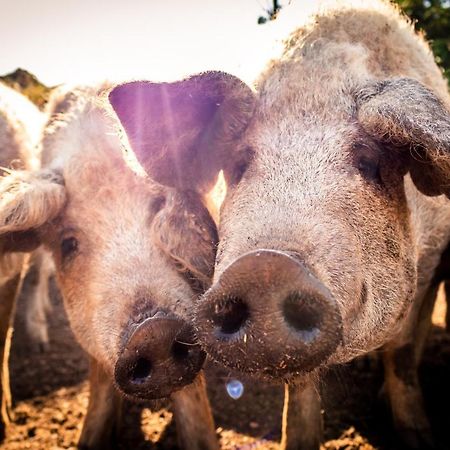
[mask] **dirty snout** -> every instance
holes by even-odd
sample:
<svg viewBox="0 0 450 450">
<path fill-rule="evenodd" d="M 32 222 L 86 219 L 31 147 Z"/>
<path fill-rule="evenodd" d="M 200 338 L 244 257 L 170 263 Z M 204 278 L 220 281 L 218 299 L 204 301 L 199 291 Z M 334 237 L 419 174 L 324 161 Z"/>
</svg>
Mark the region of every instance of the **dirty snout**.
<svg viewBox="0 0 450 450">
<path fill-rule="evenodd" d="M 223 272 L 218 281 L 205 295 L 198 306 L 196 317 L 196 325 L 199 340 L 209 354 L 220 363 L 249 373 L 287 378 L 310 371 L 320 365 L 336 349 L 342 338 L 342 329 L 341 318 L 335 300 L 328 290 L 306 267 L 295 255 L 273 250 L 258 250 L 246 254 L 236 260 Z"/>
<path fill-rule="evenodd" d="M 160 311 L 153 316 L 140 323 L 125 342 L 121 353 L 116 363 L 114 376 L 117 385 L 122 392 L 129 396 L 140 399 L 151 399 L 167 397 L 173 392 L 194 381 L 204 362 L 205 354 L 196 342 L 192 327 L 180 318 Z"/>
</svg>

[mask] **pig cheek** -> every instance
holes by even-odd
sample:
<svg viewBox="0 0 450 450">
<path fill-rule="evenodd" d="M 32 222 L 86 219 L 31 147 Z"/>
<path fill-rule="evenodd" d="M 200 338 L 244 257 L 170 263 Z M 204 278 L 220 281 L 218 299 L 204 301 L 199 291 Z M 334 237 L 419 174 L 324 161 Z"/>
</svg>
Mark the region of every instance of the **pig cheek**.
<svg viewBox="0 0 450 450">
<path fill-rule="evenodd" d="M 414 251 L 411 250 L 411 239 L 408 227 L 401 227 L 397 217 L 393 216 L 389 221 L 390 225 L 383 230 L 378 230 L 378 235 L 382 237 L 376 242 L 372 242 L 372 249 L 365 249 L 366 258 L 363 264 L 364 281 L 362 287 L 359 300 L 359 312 L 350 326 L 349 333 L 345 341 L 357 348 L 376 348 L 394 336 L 399 330 L 403 321 L 406 317 L 413 299 L 415 290 L 415 281 L 417 277 Z M 374 233 L 366 239 L 373 240 Z M 397 222 L 398 226 L 391 226 Z"/>
<path fill-rule="evenodd" d="M 376 304 L 377 310 L 381 311 L 385 315 L 378 321 L 386 326 L 379 331 L 383 334 L 381 340 L 386 341 L 392 339 L 400 330 L 404 321 L 408 315 L 409 310 L 412 305 L 416 289 L 417 271 L 415 261 L 414 252 L 410 251 L 405 254 L 398 260 L 397 264 L 391 264 L 386 269 L 396 274 L 396 277 L 391 280 L 391 285 L 387 288 L 391 291 L 390 305 L 390 309 L 385 308 L 387 300 L 382 291 L 377 292 Z"/>
<path fill-rule="evenodd" d="M 84 350 L 99 361 L 103 363 L 104 367 L 108 368 L 110 364 L 107 352 L 103 351 L 104 347 L 101 343 L 101 330 L 98 328 L 99 320 L 96 316 L 101 308 L 90 291 L 90 287 L 86 276 L 80 276 L 82 267 L 79 263 L 68 268 L 62 269 L 58 263 L 56 274 L 59 288 L 60 287 L 66 311 L 70 324 L 72 330 L 77 340 Z"/>
<path fill-rule="evenodd" d="M 92 323 L 92 309 L 86 304 L 85 297 L 79 295 L 75 290 L 68 288 L 66 284 L 59 282 L 66 312 L 70 323 L 71 328 L 74 333 L 77 340 L 84 349 L 90 354 L 94 354 L 95 347 L 93 339 L 91 323 Z"/>
<path fill-rule="evenodd" d="M 377 293 L 378 310 L 386 312 L 386 306 L 390 306 L 389 317 L 382 318 L 383 323 L 388 323 L 388 327 L 384 330 L 385 338 L 396 333 L 406 315 L 414 297 L 417 277 L 416 259 L 409 222 L 409 217 L 406 205 L 406 201 L 402 201 L 401 194 L 397 199 L 397 209 L 388 211 L 389 219 L 383 231 L 383 241 L 380 246 L 383 250 L 376 269 L 378 272 L 379 286 L 383 285 L 384 280 L 384 287 L 391 295 L 392 305 L 386 305 L 387 299 L 380 288 Z"/>
</svg>

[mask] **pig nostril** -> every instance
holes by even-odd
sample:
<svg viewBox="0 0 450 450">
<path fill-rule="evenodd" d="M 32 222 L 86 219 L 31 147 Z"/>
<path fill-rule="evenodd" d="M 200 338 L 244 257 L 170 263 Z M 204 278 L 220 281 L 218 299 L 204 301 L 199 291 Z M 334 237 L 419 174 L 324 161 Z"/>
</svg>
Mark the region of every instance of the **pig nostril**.
<svg viewBox="0 0 450 450">
<path fill-rule="evenodd" d="M 152 366 L 150 361 L 144 358 L 139 358 L 134 366 L 130 372 L 129 377 L 132 383 L 137 384 L 142 384 L 147 380 L 150 375 L 152 370 Z"/>
<path fill-rule="evenodd" d="M 189 356 L 191 344 L 183 343 L 184 342 L 175 341 L 172 346 L 172 351 L 173 357 L 177 360 L 183 360 L 188 358 Z"/>
<path fill-rule="evenodd" d="M 230 297 L 226 301 L 218 302 L 215 307 L 212 319 L 214 324 L 222 335 L 232 335 L 239 331 L 244 325 L 250 316 L 248 306 L 242 299 L 235 297 Z"/>
<path fill-rule="evenodd" d="M 322 320 L 322 314 L 317 308 L 312 306 L 314 299 L 297 293 L 292 293 L 283 301 L 283 315 L 285 320 L 290 327 L 300 334 L 302 339 L 308 342 L 312 341 L 319 333 Z"/>
</svg>

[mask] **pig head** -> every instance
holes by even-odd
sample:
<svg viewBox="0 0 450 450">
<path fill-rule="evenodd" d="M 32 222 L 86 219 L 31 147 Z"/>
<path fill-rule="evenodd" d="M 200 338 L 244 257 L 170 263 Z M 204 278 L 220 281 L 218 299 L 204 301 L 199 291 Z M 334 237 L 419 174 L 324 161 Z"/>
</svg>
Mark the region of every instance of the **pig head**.
<svg viewBox="0 0 450 450">
<path fill-rule="evenodd" d="M 420 202 L 427 201 L 427 196 L 450 195 L 450 114 L 442 100 L 420 81 L 404 77 L 379 79 L 355 72 L 342 55 L 342 62 L 332 68 L 343 76 L 325 86 L 307 82 L 314 79 L 307 66 L 300 68 L 283 66 L 262 81 L 257 94 L 235 77 L 219 72 L 204 73 L 176 83 L 157 84 L 136 82 L 116 87 L 109 98 L 126 131 L 132 147 L 144 167 L 156 180 L 181 190 L 190 189 L 205 192 L 222 169 L 227 183 L 227 195 L 221 207 L 218 250 L 213 284 L 198 304 L 195 321 L 199 339 L 208 353 L 220 363 L 254 374 L 290 380 L 327 364 L 342 363 L 380 346 L 398 332 L 416 292 L 419 255 L 422 251 L 414 222 L 420 219 Z M 168 145 L 155 147 L 153 129 L 159 129 Z"/>
<path fill-rule="evenodd" d="M 95 95 L 78 92 L 71 100 L 71 108 L 67 115 L 58 114 L 50 119 L 44 139 L 44 151 L 51 155 L 47 168 L 40 171 L 12 171 L 0 179 L 0 243 L 5 251 L 29 251 L 42 243 L 51 251 L 56 265 L 56 274 L 72 329 L 81 344 L 100 364 L 124 394 L 134 398 L 154 398 L 164 397 L 193 381 L 202 367 L 205 355 L 197 343 L 189 320 L 195 298 L 209 286 L 217 241 L 215 226 L 195 191 L 181 193 L 158 184 L 134 170 L 125 160 L 113 120 L 99 105 Z"/>
</svg>

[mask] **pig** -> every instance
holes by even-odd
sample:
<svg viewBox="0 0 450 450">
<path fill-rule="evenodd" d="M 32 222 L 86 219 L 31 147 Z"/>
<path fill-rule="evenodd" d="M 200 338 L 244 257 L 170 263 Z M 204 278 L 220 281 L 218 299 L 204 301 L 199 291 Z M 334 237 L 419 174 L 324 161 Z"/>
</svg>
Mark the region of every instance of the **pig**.
<svg viewBox="0 0 450 450">
<path fill-rule="evenodd" d="M 0 82 L 0 174 L 5 173 L 9 168 L 36 169 L 39 164 L 39 149 L 37 145 L 44 122 L 44 115 L 28 100 L 22 95 Z M 10 422 L 11 408 L 11 398 L 9 386 L 8 361 L 10 342 L 12 331 L 11 324 L 14 317 L 15 302 L 21 288 L 23 279 L 28 269 L 30 256 L 25 247 L 15 246 L 16 252 L 12 252 L 11 243 L 6 239 L 0 238 L 0 348 L 1 372 L 0 395 L 2 406 L 0 421 L 0 439 L 4 438 L 6 425 Z M 39 349 L 48 345 L 48 333 L 46 317 L 46 312 L 49 299 L 47 285 L 49 273 L 47 269 L 41 262 L 44 258 L 41 250 L 37 250 L 31 257 L 30 264 L 36 273 L 35 282 L 31 283 L 24 313 L 26 329 Z M 6 200 L 1 196 L 0 205 Z"/>
<path fill-rule="evenodd" d="M 181 193 L 158 184 L 146 176 L 121 142 L 118 121 L 102 97 L 109 87 L 105 84 L 99 87 L 60 88 L 49 103 L 50 114 L 42 139 L 42 168 L 38 171 L 12 171 L 0 180 L 0 196 L 7 199 L 0 209 L 0 236 L 12 243 L 27 242 L 29 248 L 41 243 L 52 255 L 58 287 L 61 292 L 71 327 L 78 341 L 91 357 L 90 396 L 87 414 L 79 442 L 81 448 L 107 448 L 113 443 L 114 432 L 119 425 L 122 398 L 143 400 L 171 396 L 181 447 L 189 449 L 219 448 L 201 369 L 206 355 L 196 342 L 193 329 L 187 319 L 196 296 L 208 287 L 212 275 L 217 237 L 215 225 L 196 192 Z"/>
<path fill-rule="evenodd" d="M 425 448 L 433 445 L 417 374 L 439 281 L 448 277 L 445 268 L 446 250 L 450 236 L 450 99 L 446 83 L 423 37 L 415 33 L 409 20 L 387 1 L 345 1 L 324 5 L 303 21 L 286 41 L 282 55 L 272 61 L 258 79 L 255 91 L 235 76 L 220 72 L 207 72 L 173 83 L 132 82 L 116 87 L 108 97 L 126 131 L 130 143 L 145 170 L 160 183 L 180 189 L 206 193 L 222 169 L 228 188 L 220 213 L 219 242 L 212 286 L 197 303 L 194 322 L 202 346 L 215 361 L 246 373 L 290 383 L 286 405 L 295 410 L 285 416 L 283 446 L 287 448 L 319 448 L 320 438 L 320 404 L 314 381 L 331 365 L 342 364 L 376 349 L 382 349 L 385 372 L 385 388 L 398 434 L 410 448 Z M 153 144 L 158 139 L 168 139 L 165 147 Z"/>
</svg>

